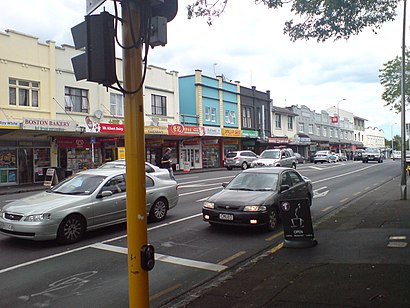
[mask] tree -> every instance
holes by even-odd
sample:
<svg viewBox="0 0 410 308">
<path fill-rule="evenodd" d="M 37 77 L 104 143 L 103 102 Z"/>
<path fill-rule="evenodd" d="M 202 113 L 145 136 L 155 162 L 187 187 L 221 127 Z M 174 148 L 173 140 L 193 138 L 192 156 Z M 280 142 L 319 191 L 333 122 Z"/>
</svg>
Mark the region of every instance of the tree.
<svg viewBox="0 0 410 308">
<path fill-rule="evenodd" d="M 380 74 L 379 76 L 381 85 L 384 86 L 384 90 L 382 94 L 382 99 L 387 103 L 384 105 L 390 107 L 390 110 L 395 110 L 396 114 L 401 112 L 401 81 L 402 59 L 398 55 L 395 59 L 389 61 L 383 65 L 383 69 L 379 70 Z M 410 79 L 406 78 L 405 83 L 406 88 L 405 90 L 406 104 L 408 105 L 410 102 L 409 80 Z M 410 73 L 410 64 L 408 61 L 406 64 L 405 71 Z M 405 58 L 409 59 L 410 55 L 410 51 L 406 50 L 405 54 Z M 406 76 L 409 74 L 406 72 Z"/>
<path fill-rule="evenodd" d="M 348 39 L 351 35 L 355 35 L 359 33 L 364 29 L 368 27 L 375 32 L 380 28 L 382 24 L 388 21 L 393 21 L 397 15 L 397 9 L 398 3 L 402 0 L 253 0 L 257 4 L 261 3 L 269 7 L 274 9 L 288 5 L 291 7 L 291 12 L 299 18 L 300 22 L 291 19 L 285 22 L 284 33 L 289 35 L 292 41 L 315 38 L 318 42 L 323 42 L 331 38 L 336 39 Z M 188 14 L 188 19 L 196 17 L 206 17 L 209 25 L 211 25 L 214 19 L 222 14 L 229 0 L 195 0 L 195 2 L 187 6 Z"/>
</svg>

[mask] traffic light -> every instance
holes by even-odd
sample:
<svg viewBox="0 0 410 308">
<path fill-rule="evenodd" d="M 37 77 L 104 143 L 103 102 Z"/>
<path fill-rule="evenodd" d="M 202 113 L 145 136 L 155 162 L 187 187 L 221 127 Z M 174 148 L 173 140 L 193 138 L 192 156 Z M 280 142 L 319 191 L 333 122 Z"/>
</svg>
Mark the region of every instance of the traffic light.
<svg viewBox="0 0 410 308">
<path fill-rule="evenodd" d="M 159 16 L 165 17 L 167 19 L 167 23 L 174 19 L 177 13 L 178 9 L 178 1 L 176 0 L 159 0 L 160 4 L 152 6 L 152 17 Z"/>
<path fill-rule="evenodd" d="M 85 48 L 85 53 L 79 55 L 71 59 L 75 75 L 77 81 L 85 79 L 91 82 L 95 82 L 109 87 L 117 81 L 116 72 L 115 43 L 114 36 L 115 36 L 114 27 L 114 17 L 107 12 L 102 12 L 101 14 L 95 15 L 87 15 L 84 21 L 71 29 L 75 48 L 78 49 Z"/>
</svg>

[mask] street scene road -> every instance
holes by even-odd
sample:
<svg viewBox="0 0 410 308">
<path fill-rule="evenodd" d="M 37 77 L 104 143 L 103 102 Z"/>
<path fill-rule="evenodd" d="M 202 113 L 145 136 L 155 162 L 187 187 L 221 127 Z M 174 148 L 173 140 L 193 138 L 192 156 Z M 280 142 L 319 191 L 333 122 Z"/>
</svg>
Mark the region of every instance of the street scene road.
<svg viewBox="0 0 410 308">
<path fill-rule="evenodd" d="M 0 262 L 1 294 L 7 294 L 0 298 L 0 307 L 66 307 L 71 306 L 128 307 L 127 246 L 126 228 L 124 224 L 88 233 L 84 241 L 71 245 L 61 246 L 52 241 L 42 242 L 22 241 L 0 235 Z M 267 232 L 258 228 L 212 227 L 202 220 L 201 209 L 204 200 L 222 188 L 222 183 L 227 182 L 241 170 L 219 170 L 210 172 L 177 174 L 180 198 L 178 206 L 170 211 L 165 221 L 148 224 L 148 232 L 149 242 L 155 247 L 156 257 L 155 268 L 149 273 L 150 303 L 151 307 L 161 307 L 178 297 L 183 298 L 187 292 L 217 278 L 220 274 L 234 269 L 252 258 L 277 245 L 284 239 L 281 226 L 273 232 Z M 364 164 L 359 161 L 317 164 L 298 164 L 297 170 L 312 181 L 314 192 L 313 203 L 311 209 L 313 224 L 328 218 L 343 207 L 348 206 L 371 194 L 373 190 L 400 174 L 400 162 L 386 160 L 382 163 L 374 163 Z M 34 192 L 0 196 L 0 207 L 11 201 Z"/>
</svg>

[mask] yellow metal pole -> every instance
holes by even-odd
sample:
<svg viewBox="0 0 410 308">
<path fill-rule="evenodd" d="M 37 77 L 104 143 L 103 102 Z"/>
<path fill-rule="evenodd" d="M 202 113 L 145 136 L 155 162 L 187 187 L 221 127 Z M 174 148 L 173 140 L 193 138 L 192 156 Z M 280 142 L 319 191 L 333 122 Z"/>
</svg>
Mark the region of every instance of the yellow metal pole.
<svg viewBox="0 0 410 308">
<path fill-rule="evenodd" d="M 146 192 L 145 187 L 145 156 L 143 88 L 135 94 L 125 94 L 124 101 L 125 117 L 125 140 L 127 207 L 128 260 L 129 303 L 129 307 L 149 307 L 149 295 L 148 272 L 141 267 L 141 247 L 147 244 Z M 124 49 L 123 56 L 124 88 L 128 91 L 133 91 L 139 87 L 142 79 L 142 69 L 141 48 L 134 48 L 130 49 Z M 136 45 L 132 36 L 131 27 L 132 25 L 135 40 L 140 36 L 140 14 L 135 1 L 124 0 L 122 13 L 123 17 L 123 45 L 128 46 Z"/>
</svg>

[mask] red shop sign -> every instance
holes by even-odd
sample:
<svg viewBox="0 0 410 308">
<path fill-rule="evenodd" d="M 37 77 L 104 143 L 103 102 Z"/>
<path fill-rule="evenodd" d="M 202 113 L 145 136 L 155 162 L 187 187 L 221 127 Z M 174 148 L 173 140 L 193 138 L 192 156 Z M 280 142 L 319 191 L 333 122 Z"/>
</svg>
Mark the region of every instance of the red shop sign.
<svg viewBox="0 0 410 308">
<path fill-rule="evenodd" d="M 59 148 L 79 148 L 83 149 L 87 148 L 91 148 L 91 142 L 90 138 L 86 138 L 66 137 L 56 137 L 56 141 Z M 95 148 L 99 148 L 101 143 L 97 141 L 94 145 Z"/>
</svg>

